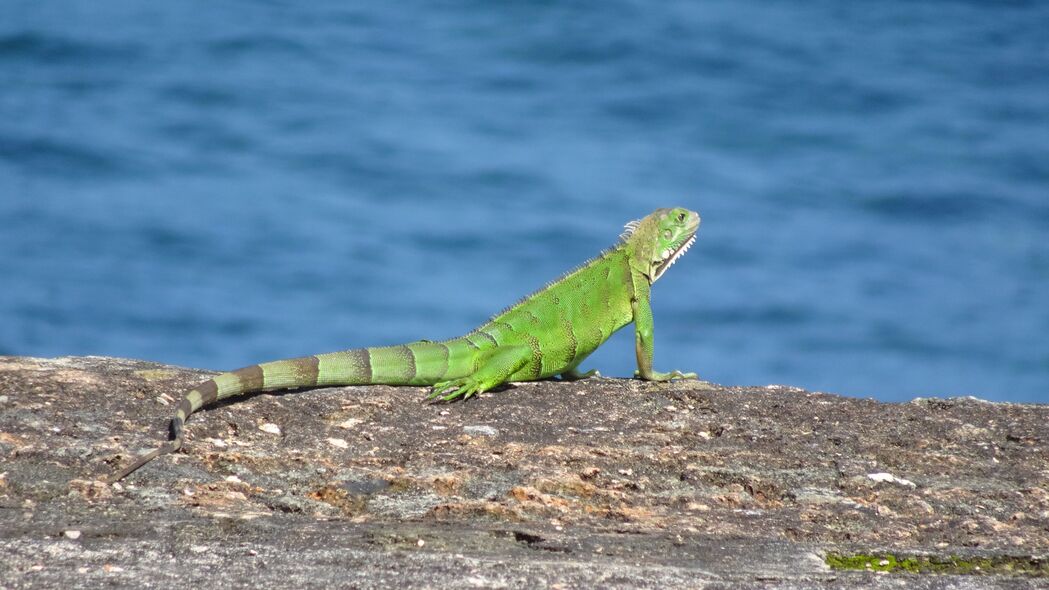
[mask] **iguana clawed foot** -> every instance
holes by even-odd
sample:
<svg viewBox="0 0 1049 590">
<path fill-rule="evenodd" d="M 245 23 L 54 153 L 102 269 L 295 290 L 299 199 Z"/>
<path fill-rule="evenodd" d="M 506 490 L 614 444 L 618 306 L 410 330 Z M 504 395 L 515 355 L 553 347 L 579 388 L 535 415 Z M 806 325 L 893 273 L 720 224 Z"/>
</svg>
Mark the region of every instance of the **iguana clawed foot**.
<svg viewBox="0 0 1049 590">
<path fill-rule="evenodd" d="M 575 367 L 560 374 L 560 379 L 563 381 L 574 381 L 584 379 L 595 376 L 600 377 L 601 375 L 597 369 L 592 369 L 583 373 L 579 372 Z"/>
<path fill-rule="evenodd" d="M 670 381 L 676 379 L 698 379 L 697 373 L 692 372 L 686 373 L 676 370 L 669 372 L 660 372 L 654 371 L 648 376 L 642 376 L 640 370 L 635 370 L 633 377 L 651 381 Z"/>
<path fill-rule="evenodd" d="M 483 391 L 482 384 L 472 377 L 465 377 L 441 382 L 434 384 L 431 393 L 426 397 L 426 401 L 438 400 L 445 401 L 451 401 L 461 397 L 464 400 Z"/>
</svg>

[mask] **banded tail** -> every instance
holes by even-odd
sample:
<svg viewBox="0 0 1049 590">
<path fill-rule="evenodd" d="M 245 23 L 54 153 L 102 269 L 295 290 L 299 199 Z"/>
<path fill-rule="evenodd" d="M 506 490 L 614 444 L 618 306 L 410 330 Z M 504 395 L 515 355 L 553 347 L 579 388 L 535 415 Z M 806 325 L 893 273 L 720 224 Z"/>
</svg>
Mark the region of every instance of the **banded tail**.
<svg viewBox="0 0 1049 590">
<path fill-rule="evenodd" d="M 421 341 L 403 345 L 373 348 L 362 348 L 258 364 L 218 375 L 186 393 L 180 402 L 170 423 L 170 441 L 156 449 L 141 456 L 106 480 L 109 484 L 119 481 L 156 458 L 177 451 L 183 446 L 185 421 L 196 411 L 217 401 L 250 393 L 302 387 L 374 384 L 407 385 L 432 385 L 443 379 L 460 377 L 472 371 L 474 354 L 479 348 L 467 336 L 443 342 Z"/>
</svg>

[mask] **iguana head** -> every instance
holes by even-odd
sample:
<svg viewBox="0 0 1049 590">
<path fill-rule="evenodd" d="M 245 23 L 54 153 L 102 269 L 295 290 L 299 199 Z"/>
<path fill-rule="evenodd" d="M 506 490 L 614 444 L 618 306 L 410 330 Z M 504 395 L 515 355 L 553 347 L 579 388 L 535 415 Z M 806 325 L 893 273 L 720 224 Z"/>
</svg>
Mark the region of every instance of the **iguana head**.
<svg viewBox="0 0 1049 590">
<path fill-rule="evenodd" d="M 627 223 L 622 238 L 630 251 L 630 266 L 643 274 L 652 283 L 659 279 L 662 275 L 693 243 L 700 221 L 698 213 L 682 208 L 661 208 L 641 219 Z"/>
</svg>

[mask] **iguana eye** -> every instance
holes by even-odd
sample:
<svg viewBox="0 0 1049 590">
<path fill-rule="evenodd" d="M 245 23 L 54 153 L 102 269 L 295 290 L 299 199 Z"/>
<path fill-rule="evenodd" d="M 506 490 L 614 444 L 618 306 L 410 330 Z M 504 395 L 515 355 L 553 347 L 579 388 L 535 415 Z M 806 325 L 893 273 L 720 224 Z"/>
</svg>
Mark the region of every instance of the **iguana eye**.
<svg viewBox="0 0 1049 590">
<path fill-rule="evenodd" d="M 680 212 L 677 218 L 679 222 L 681 222 L 685 221 L 686 217 L 686 215 L 684 212 Z"/>
</svg>

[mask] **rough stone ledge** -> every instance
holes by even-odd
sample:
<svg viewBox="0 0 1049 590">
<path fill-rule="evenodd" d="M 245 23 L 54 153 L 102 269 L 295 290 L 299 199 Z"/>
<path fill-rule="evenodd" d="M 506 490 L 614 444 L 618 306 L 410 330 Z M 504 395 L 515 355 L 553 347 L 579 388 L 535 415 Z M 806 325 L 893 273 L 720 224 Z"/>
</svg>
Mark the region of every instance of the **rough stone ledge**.
<svg viewBox="0 0 1049 590">
<path fill-rule="evenodd" d="M 799 587 L 1022 588 L 1049 584 L 1049 406 L 991 403 L 972 398 L 926 399 L 894 405 L 779 386 L 731 388 L 700 382 L 655 384 L 619 379 L 526 383 L 451 405 L 424 404 L 421 388 L 346 387 L 254 396 L 204 411 L 190 419 L 185 451 L 159 459 L 112 487 L 99 481 L 137 453 L 161 442 L 178 396 L 210 373 L 139 361 L 94 357 L 47 359 L 0 356 L 0 588 L 33 588 L 73 586 L 352 587 Z M 935 574 L 898 573 L 923 562 L 962 564 Z M 827 562 L 861 568 L 856 571 L 831 569 Z"/>
</svg>

